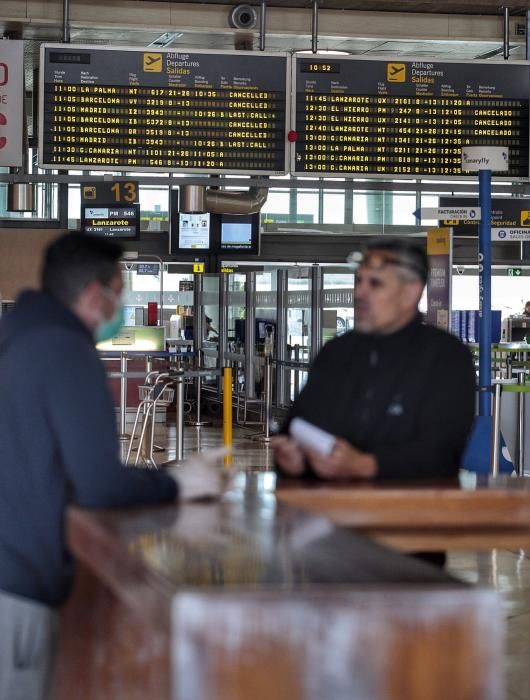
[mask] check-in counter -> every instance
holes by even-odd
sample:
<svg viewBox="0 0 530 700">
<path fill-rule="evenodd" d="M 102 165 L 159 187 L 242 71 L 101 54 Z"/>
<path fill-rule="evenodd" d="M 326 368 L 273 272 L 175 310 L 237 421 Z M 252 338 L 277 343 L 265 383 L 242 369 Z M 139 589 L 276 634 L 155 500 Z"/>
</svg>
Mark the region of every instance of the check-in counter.
<svg viewBox="0 0 530 700">
<path fill-rule="evenodd" d="M 96 347 L 100 351 L 142 351 L 146 352 L 151 351 L 165 351 L 165 326 L 124 326 L 120 330 L 114 337 L 106 341 L 98 342 Z"/>
<path fill-rule="evenodd" d="M 127 371 L 136 374 L 141 372 L 144 376 L 147 372 L 146 362 L 150 352 L 154 354 L 166 351 L 165 336 L 165 328 L 161 326 L 124 326 L 116 336 L 109 340 L 100 342 L 96 346 L 105 360 L 108 374 L 120 371 L 120 353 L 127 353 Z M 139 396 L 138 387 L 145 382 L 143 377 L 133 376 L 127 379 L 127 407 L 136 410 L 139 402 Z M 110 384 L 116 408 L 120 406 L 120 379 L 116 377 L 110 377 Z M 167 361 L 162 365 L 158 364 L 152 369 L 165 368 Z"/>
<path fill-rule="evenodd" d="M 368 700 L 500 700 L 502 693 L 502 624 L 498 597 L 492 591 L 470 587 L 423 563 L 378 546 L 367 539 L 332 526 L 329 521 L 278 504 L 274 493 L 261 489 L 270 475 L 260 475 L 240 491 L 228 492 L 221 502 L 111 511 L 68 511 L 67 535 L 70 548 L 80 562 L 74 592 L 62 614 L 59 665 L 56 681 L 57 699 L 148 700 Z"/>
</svg>

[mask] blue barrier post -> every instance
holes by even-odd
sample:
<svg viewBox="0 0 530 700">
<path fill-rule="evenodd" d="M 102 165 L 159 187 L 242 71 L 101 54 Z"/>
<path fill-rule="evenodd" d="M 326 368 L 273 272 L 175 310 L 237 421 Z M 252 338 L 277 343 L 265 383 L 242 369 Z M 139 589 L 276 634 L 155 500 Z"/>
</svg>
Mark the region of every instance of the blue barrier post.
<svg viewBox="0 0 530 700">
<path fill-rule="evenodd" d="M 491 345 L 492 341 L 491 298 L 491 170 L 479 170 L 479 205 L 481 209 L 481 218 L 479 228 L 479 416 L 492 416 L 491 399 Z"/>
</svg>

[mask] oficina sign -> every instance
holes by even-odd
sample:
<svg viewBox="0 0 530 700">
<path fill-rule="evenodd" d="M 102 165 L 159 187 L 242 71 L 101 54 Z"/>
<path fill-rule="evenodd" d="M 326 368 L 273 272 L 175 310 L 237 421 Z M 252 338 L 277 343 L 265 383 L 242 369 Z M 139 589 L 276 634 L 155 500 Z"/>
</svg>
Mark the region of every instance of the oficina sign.
<svg viewBox="0 0 530 700">
<path fill-rule="evenodd" d="M 23 166 L 23 111 L 24 89 L 24 61 L 23 42 L 14 40 L 0 40 L 0 166 Z"/>
</svg>

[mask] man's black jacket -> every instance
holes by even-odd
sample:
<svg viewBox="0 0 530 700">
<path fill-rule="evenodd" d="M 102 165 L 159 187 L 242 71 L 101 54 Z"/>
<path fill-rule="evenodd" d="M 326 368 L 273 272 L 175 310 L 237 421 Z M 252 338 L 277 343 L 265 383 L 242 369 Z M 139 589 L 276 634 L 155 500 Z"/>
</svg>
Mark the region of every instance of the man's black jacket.
<svg viewBox="0 0 530 700">
<path fill-rule="evenodd" d="M 299 416 L 329 432 L 346 439 L 355 447 L 376 457 L 379 469 L 376 478 L 394 480 L 452 477 L 456 475 L 472 424 L 475 410 L 475 373 L 470 352 L 457 338 L 432 326 L 422 325 L 419 315 L 413 322 L 394 334 L 378 336 L 351 331 L 327 343 L 314 362 L 306 385 L 293 405 L 282 431 L 287 432 L 290 419 Z"/>
<path fill-rule="evenodd" d="M 64 541 L 64 513 L 68 503 L 93 508 L 157 502 L 176 498 L 176 484 L 171 478 L 159 472 L 124 467 L 119 463 L 115 414 L 104 370 L 96 352 L 91 334 L 73 313 L 47 295 L 35 292 L 22 293 L 14 309 L 0 323 L 0 529 L 0 590 L 54 606 L 63 601 L 72 583 L 73 566 Z"/>
</svg>

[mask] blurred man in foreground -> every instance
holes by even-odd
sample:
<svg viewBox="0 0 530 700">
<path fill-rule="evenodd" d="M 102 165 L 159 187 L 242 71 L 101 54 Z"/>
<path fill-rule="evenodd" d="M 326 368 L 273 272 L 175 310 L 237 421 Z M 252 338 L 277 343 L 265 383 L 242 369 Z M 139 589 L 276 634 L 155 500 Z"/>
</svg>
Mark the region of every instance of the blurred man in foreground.
<svg viewBox="0 0 530 700">
<path fill-rule="evenodd" d="M 178 479 L 158 471 L 126 468 L 119 462 L 115 415 L 105 373 L 93 342 L 114 336 L 122 323 L 120 246 L 108 240 L 79 234 L 66 234 L 51 244 L 46 253 L 42 273 L 42 290 L 22 292 L 13 310 L 0 323 L 0 384 L 2 391 L 0 411 L 0 698 L 36 700 L 47 697 L 51 676 L 57 619 L 56 608 L 64 602 L 72 585 L 74 565 L 65 542 L 65 510 L 70 503 L 89 509 L 173 501 L 176 497 L 187 498 L 215 493 L 219 486 L 217 471 L 196 465 L 178 470 Z"/>
</svg>

